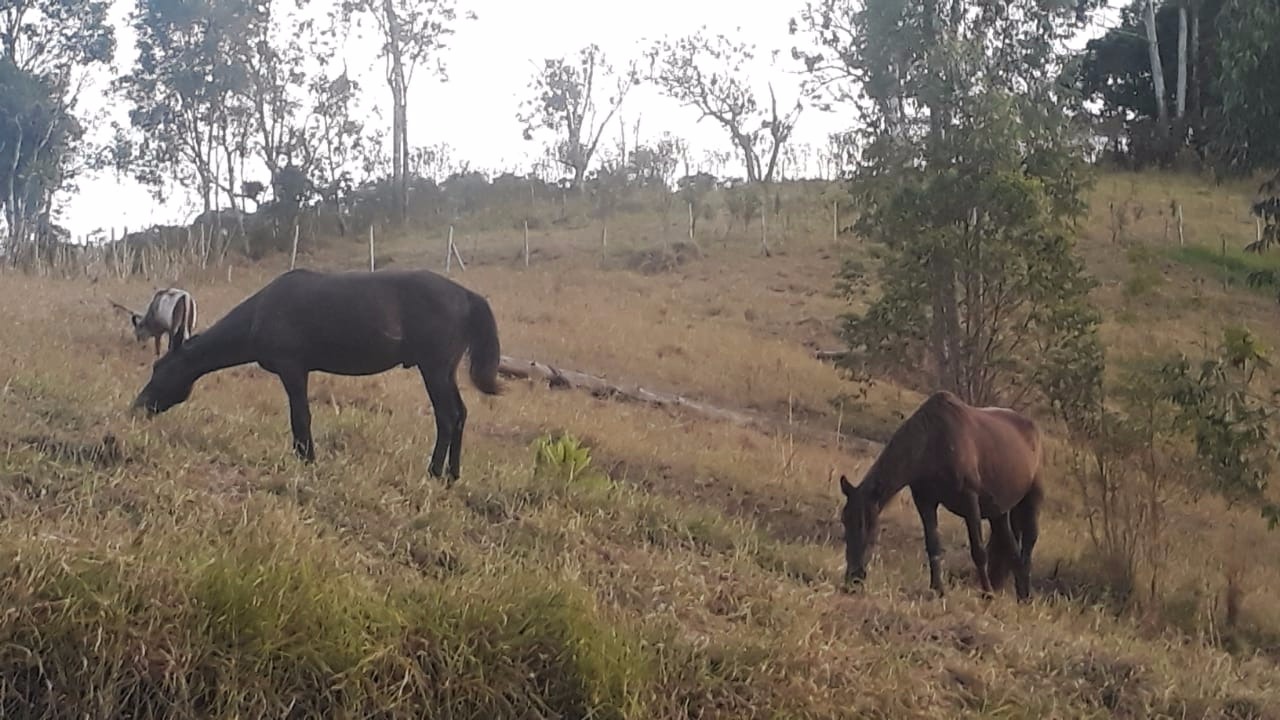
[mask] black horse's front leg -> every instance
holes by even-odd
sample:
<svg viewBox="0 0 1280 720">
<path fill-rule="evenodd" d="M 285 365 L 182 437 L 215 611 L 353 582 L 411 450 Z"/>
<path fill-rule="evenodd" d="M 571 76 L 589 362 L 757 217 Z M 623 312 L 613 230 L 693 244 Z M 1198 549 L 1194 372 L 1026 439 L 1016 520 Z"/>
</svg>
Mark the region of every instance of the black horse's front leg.
<svg viewBox="0 0 1280 720">
<path fill-rule="evenodd" d="M 294 452 L 306 462 L 312 462 L 316 459 L 311 432 L 311 416 L 307 394 L 308 386 L 308 373 L 300 371 L 278 372 L 287 394 L 290 408 L 290 417 Z"/>
</svg>

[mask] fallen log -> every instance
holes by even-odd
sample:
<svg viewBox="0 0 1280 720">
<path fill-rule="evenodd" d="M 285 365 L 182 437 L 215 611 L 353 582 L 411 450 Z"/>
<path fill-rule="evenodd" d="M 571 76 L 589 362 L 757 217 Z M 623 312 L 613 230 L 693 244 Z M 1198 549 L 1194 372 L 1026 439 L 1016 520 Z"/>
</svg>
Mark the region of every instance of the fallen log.
<svg viewBox="0 0 1280 720">
<path fill-rule="evenodd" d="M 847 356 L 847 351 L 843 350 L 815 350 L 813 354 L 814 358 L 820 361 L 837 361 Z"/>
<path fill-rule="evenodd" d="M 502 356 L 498 374 L 511 378 L 531 380 L 536 379 L 546 381 L 551 389 L 564 388 L 584 390 L 596 398 L 632 400 L 660 407 L 684 409 L 706 417 L 731 423 L 743 427 L 752 427 L 762 429 L 772 429 L 773 424 L 764 418 L 748 413 L 717 407 L 676 394 L 646 389 L 638 385 L 626 385 L 613 383 L 604 378 L 575 370 L 559 368 L 538 361 Z"/>
<path fill-rule="evenodd" d="M 587 391 L 596 398 L 640 402 L 662 408 L 683 410 L 703 417 L 770 434 L 782 431 L 809 438 L 824 445 L 831 441 L 830 433 L 783 422 L 761 415 L 719 407 L 672 393 L 650 390 L 637 385 L 614 383 L 602 377 L 583 372 L 556 367 L 539 361 L 502 356 L 498 373 L 507 378 L 545 381 L 550 389 L 575 389 Z M 880 443 L 864 438 L 846 436 L 843 441 L 851 449 L 858 448 L 865 452 L 877 451 Z"/>
</svg>

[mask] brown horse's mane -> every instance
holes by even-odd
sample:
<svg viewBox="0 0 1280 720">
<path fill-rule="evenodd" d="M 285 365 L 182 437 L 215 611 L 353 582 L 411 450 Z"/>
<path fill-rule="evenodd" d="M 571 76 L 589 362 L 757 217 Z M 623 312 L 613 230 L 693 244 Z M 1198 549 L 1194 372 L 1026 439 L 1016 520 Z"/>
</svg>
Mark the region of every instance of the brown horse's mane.
<svg viewBox="0 0 1280 720">
<path fill-rule="evenodd" d="M 965 404 L 951 392 L 941 391 L 933 394 L 910 416 L 904 421 L 891 437 L 877 459 L 868 471 L 862 486 L 877 505 L 883 506 L 911 481 L 915 465 L 930 454 L 930 445 L 937 440 L 940 434 L 950 428 L 956 416 L 964 410 Z"/>
</svg>

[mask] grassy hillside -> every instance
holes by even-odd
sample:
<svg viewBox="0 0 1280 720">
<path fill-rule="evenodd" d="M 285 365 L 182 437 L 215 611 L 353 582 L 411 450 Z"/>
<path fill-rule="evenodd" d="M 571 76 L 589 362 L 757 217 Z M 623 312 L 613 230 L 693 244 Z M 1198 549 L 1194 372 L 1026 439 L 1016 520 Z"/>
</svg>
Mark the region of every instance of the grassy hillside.
<svg viewBox="0 0 1280 720">
<path fill-rule="evenodd" d="M 1034 577 L 1037 603 L 1019 607 L 1008 594 L 986 604 L 977 597 L 961 520 L 944 514 L 942 524 L 951 589 L 945 601 L 930 598 L 918 520 L 904 493 L 888 511 L 879 555 L 865 593 L 837 592 L 842 565 L 836 475 L 859 476 L 882 440 L 921 397 L 887 382 L 857 383 L 812 358 L 813 347 L 833 347 L 835 319 L 844 306 L 831 292 L 841 257 L 874 252 L 849 234 L 833 239 L 829 197 L 795 188 L 769 230 L 773 257 L 760 257 L 758 227 L 706 222 L 697 249 L 662 250 L 687 235 L 681 218 L 638 209 L 611 220 L 607 247 L 595 222 L 544 223 L 531 234 L 532 263 L 524 268 L 522 235 L 507 218 L 457 230 L 467 269 L 453 275 L 492 300 L 506 352 L 770 416 L 772 433 L 521 382 L 491 399 L 462 384 L 470 412 L 462 481 L 451 490 L 425 477 L 433 430 L 425 391 L 413 370 L 360 379 L 313 375 L 311 389 L 318 463 L 303 467 L 289 454 L 286 398 L 275 377 L 250 366 L 202 379 L 189 402 L 148 423 L 123 412 L 149 374 L 151 349 L 133 342 L 105 298 L 143 303 L 153 285 L 176 280 L 197 294 L 205 327 L 289 263 L 276 255 L 260 263 L 149 279 L 0 277 L 0 517 L 3 524 L 0 639 L 0 711 L 7 717 L 860 717 L 1280 717 L 1280 538 L 1252 516 L 1203 497 L 1169 506 L 1174 542 L 1162 603 L 1141 613 L 1120 612 L 1095 560 L 1073 488 L 1056 454 Z M 1099 279 L 1109 356 L 1116 365 L 1217 340 L 1224 317 L 1247 324 L 1273 346 L 1280 340 L 1273 297 L 1240 287 L 1235 262 L 1269 262 L 1219 251 L 1239 247 L 1252 233 L 1241 188 L 1212 188 L 1183 177 L 1102 177 L 1080 247 Z M 535 469 L 532 442 L 567 430 L 592 449 L 590 471 L 571 480 Z M 444 236 L 434 227 L 379 240 L 383 265 L 443 267 Z M 1225 572 L 1248 547 L 1243 620 L 1229 631 L 1221 626 Z M 334 241 L 302 252 L 301 265 L 336 268 L 368 263 L 362 243 Z M 1183 205 L 1184 243 L 1163 229 L 1170 197 Z"/>
</svg>

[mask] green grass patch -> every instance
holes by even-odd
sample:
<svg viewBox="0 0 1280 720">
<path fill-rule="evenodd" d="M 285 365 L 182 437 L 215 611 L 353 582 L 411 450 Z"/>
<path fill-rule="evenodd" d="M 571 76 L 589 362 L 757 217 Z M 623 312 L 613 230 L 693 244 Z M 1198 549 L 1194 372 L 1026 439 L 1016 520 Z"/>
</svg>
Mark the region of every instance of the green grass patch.
<svg viewBox="0 0 1280 720">
<path fill-rule="evenodd" d="M 1171 259 L 1192 267 L 1204 270 L 1212 274 L 1215 278 L 1226 281 L 1229 286 L 1247 288 L 1269 295 L 1275 294 L 1276 288 L 1267 286 L 1252 288 L 1248 281 L 1250 274 L 1258 272 L 1269 272 L 1280 273 L 1280 252 L 1274 252 L 1261 254 L 1247 253 L 1240 249 L 1228 248 L 1226 252 L 1201 245 L 1190 245 L 1168 249 L 1168 254 Z"/>
</svg>

